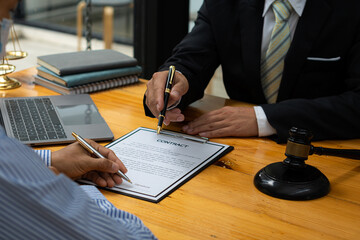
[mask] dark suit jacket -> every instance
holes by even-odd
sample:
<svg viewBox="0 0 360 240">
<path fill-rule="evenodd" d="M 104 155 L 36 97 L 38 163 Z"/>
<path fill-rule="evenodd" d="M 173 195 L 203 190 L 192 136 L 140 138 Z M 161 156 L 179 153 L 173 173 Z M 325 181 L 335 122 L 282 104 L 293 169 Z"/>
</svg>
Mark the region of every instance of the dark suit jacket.
<svg viewBox="0 0 360 240">
<path fill-rule="evenodd" d="M 185 107 L 192 102 L 202 98 L 204 90 L 217 67 L 221 64 L 223 73 L 223 79 L 229 98 L 257 104 L 262 106 L 270 123 L 278 132 L 277 138 L 279 142 L 283 142 L 287 139 L 289 129 L 294 126 L 311 130 L 314 135 L 314 140 L 360 138 L 360 0 L 307 0 L 303 14 L 298 22 L 295 34 L 285 60 L 283 76 L 278 96 L 277 104 L 267 104 L 263 92 L 260 79 L 260 64 L 263 20 L 262 13 L 265 0 L 205 0 L 199 12 L 194 28 L 174 50 L 173 54 L 159 70 L 165 69 L 172 64 L 187 77 L 190 85 L 189 92 L 182 98 L 181 107 Z M 333 61 L 308 60 L 308 58 L 332 59 Z"/>
</svg>

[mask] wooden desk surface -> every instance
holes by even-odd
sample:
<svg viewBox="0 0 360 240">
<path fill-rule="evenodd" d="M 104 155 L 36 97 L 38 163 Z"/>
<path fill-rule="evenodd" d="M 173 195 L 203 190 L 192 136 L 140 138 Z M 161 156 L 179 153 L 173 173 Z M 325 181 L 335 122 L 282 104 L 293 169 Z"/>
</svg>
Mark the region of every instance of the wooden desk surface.
<svg viewBox="0 0 360 240">
<path fill-rule="evenodd" d="M 107 191 L 101 190 L 104 195 L 117 207 L 132 213 L 140 217 L 159 239 L 288 239 L 327 239 L 360 239 L 360 161 L 330 156 L 309 156 L 307 163 L 316 167 L 327 176 L 331 184 L 331 191 L 326 197 L 309 201 L 290 201 L 273 198 L 258 191 L 253 184 L 253 178 L 257 171 L 270 163 L 284 160 L 285 145 L 279 145 L 265 138 L 220 138 L 211 140 L 235 146 L 235 149 L 220 160 L 203 171 L 158 204 L 148 202 Z M 144 81 L 138 84 L 92 94 L 91 96 L 116 137 L 117 138 L 140 126 L 151 128 L 156 128 L 157 120 L 145 117 L 142 105 L 142 97 L 146 87 Z M 187 120 L 204 111 L 217 108 L 224 105 L 237 105 L 241 103 L 207 95 L 203 100 L 196 102 L 186 112 Z M 0 91 L 0 97 L 52 95 L 56 93 L 39 86 L 24 84 L 20 89 Z M 313 145 L 334 148 L 360 148 L 360 139 L 355 140 L 313 142 Z M 29 80 L 29 75 L 34 74 L 34 69 L 12 74 L 25 81 Z M 173 124 L 172 129 L 179 130 L 180 124 Z M 52 150 L 60 147 L 51 147 Z"/>
</svg>

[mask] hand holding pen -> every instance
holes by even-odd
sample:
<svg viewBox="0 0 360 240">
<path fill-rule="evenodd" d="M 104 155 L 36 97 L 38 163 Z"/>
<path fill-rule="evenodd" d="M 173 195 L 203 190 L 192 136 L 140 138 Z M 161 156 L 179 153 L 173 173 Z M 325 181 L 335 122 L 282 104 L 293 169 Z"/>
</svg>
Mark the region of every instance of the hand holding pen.
<svg viewBox="0 0 360 240">
<path fill-rule="evenodd" d="M 75 138 L 78 143 L 86 150 L 90 153 L 95 155 L 96 157 L 101 158 L 106 158 L 94 148 L 84 139 L 80 136 L 73 132 L 72 134 Z M 121 171 L 119 170 L 117 173 L 120 177 L 131 183 L 132 183 L 130 179 Z"/>
<path fill-rule="evenodd" d="M 170 94 L 174 79 L 175 72 L 175 68 L 174 66 L 170 66 L 165 86 L 164 99 L 164 106 L 162 110 L 160 112 L 158 119 L 157 133 L 159 134 L 162 129 L 162 125 L 165 118 L 167 107 L 169 100 Z"/>
<path fill-rule="evenodd" d="M 153 74 L 152 78 L 147 82 L 147 87 L 144 100 L 145 106 L 146 116 L 154 116 L 158 117 L 160 112 L 164 107 L 164 89 L 169 71 L 161 71 Z M 171 89 L 170 96 L 168 102 L 168 106 L 173 106 L 177 104 L 187 92 L 189 89 L 189 85 L 188 81 L 184 75 L 176 70 L 174 74 L 173 84 Z M 180 108 L 174 106 L 174 108 L 166 110 L 166 117 L 162 122 L 167 125 L 173 122 L 180 122 L 184 121 L 185 117 L 182 113 Z"/>
</svg>

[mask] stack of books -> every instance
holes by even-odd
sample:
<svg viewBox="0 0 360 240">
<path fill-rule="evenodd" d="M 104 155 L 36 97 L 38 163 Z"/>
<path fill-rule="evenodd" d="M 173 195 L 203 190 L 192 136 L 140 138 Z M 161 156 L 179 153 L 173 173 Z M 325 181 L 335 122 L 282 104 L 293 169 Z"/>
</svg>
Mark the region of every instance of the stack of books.
<svg viewBox="0 0 360 240">
<path fill-rule="evenodd" d="M 119 52 L 112 50 L 106 49 L 104 50 L 97 50 L 73 52 L 64 53 L 40 56 L 36 59 L 39 66 L 37 68 L 38 72 L 35 78 L 35 83 L 65 95 L 68 94 L 77 94 L 88 93 L 131 84 L 139 81 L 138 77 L 142 69 L 138 64 L 136 59 Z"/>
</svg>

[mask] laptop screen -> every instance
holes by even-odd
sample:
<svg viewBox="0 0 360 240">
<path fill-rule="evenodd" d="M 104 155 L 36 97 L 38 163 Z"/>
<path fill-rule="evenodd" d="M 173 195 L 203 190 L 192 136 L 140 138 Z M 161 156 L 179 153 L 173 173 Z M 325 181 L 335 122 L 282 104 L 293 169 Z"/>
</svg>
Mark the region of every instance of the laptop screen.
<svg viewBox="0 0 360 240">
<path fill-rule="evenodd" d="M 101 116 L 93 104 L 83 104 L 81 105 L 64 105 L 56 106 L 57 109 L 60 117 L 64 125 L 74 125 L 93 124 L 102 123 L 103 121 L 102 117 Z"/>
</svg>

